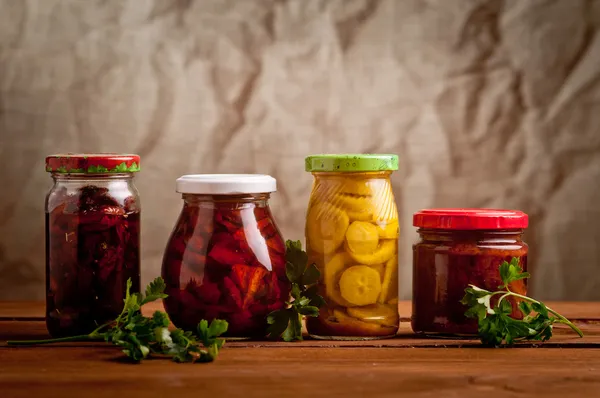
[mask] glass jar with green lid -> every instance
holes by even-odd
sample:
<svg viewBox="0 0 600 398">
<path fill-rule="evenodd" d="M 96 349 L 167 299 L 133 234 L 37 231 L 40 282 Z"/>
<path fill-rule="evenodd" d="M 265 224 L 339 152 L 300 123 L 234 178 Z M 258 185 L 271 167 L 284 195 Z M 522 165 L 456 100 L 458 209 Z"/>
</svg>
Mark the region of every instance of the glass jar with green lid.
<svg viewBox="0 0 600 398">
<path fill-rule="evenodd" d="M 309 156 L 305 160 L 305 169 L 313 174 L 314 182 L 308 206 L 306 225 L 306 244 L 310 262 L 315 263 L 321 272 L 318 288 L 327 303 L 321 310 L 319 318 L 307 318 L 307 332 L 314 338 L 342 340 L 386 338 L 395 336 L 399 327 L 398 302 L 398 265 L 397 244 L 399 233 L 398 214 L 390 179 L 391 173 L 399 168 L 397 155 L 377 154 L 325 154 Z"/>
</svg>

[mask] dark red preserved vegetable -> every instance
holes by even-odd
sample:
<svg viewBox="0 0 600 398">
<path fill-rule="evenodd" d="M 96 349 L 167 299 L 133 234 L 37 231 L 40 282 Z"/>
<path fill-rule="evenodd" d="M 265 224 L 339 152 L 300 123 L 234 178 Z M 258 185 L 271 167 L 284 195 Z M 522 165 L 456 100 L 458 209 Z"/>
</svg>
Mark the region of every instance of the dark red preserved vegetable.
<svg viewBox="0 0 600 398">
<path fill-rule="evenodd" d="M 118 171 L 98 173 L 53 171 L 54 186 L 48 195 L 46 203 L 46 316 L 47 328 L 53 337 L 69 336 L 89 333 L 99 325 L 115 318 L 122 309 L 127 279 L 131 278 L 133 284 L 132 291 L 139 291 L 140 277 L 140 206 L 137 191 L 133 185 L 131 172 L 122 172 Z M 79 170 L 77 158 L 89 155 L 73 155 L 69 161 L 62 160 L 68 155 L 60 155 L 62 164 L 70 164 L 72 169 Z M 56 164 L 55 157 L 48 157 L 47 165 Z M 85 160 L 90 167 L 97 167 L 90 163 L 89 158 Z M 94 159 L 103 160 L 99 154 Z"/>
<path fill-rule="evenodd" d="M 441 209 L 420 211 L 414 215 L 414 225 L 419 227 L 420 241 L 413 246 L 413 296 L 412 327 L 414 332 L 423 334 L 434 335 L 476 336 L 478 327 L 475 319 L 464 317 L 467 308 L 459 302 L 465 294 L 464 290 L 470 283 L 486 290 L 495 291 L 502 283 L 499 274 L 499 266 L 504 261 L 509 261 L 514 257 L 520 258 L 520 267 L 527 271 L 527 261 L 528 247 L 522 240 L 521 236 L 527 224 L 527 215 L 521 212 L 498 210 L 474 209 Z M 526 279 L 510 284 L 510 290 L 523 295 L 527 293 Z M 512 316 L 518 317 L 521 312 L 515 311 Z"/>
<path fill-rule="evenodd" d="M 209 186 L 200 181 L 198 185 L 210 195 L 187 193 L 185 187 L 180 185 L 178 179 L 178 191 L 183 193 L 184 206 L 168 243 L 163 262 L 162 275 L 167 285 L 165 307 L 172 321 L 178 327 L 194 331 L 200 319 L 212 320 L 216 318 L 227 320 L 230 324 L 226 336 L 262 338 L 266 333 L 266 317 L 271 311 L 283 308 L 289 296 L 289 284 L 285 275 L 285 243 L 275 224 L 268 205 L 269 187 L 257 182 L 256 190 L 263 186 L 264 192 L 257 192 L 228 194 L 222 190 Z M 193 176 L 201 180 L 206 176 Z M 225 180 L 231 176 L 222 176 Z"/>
</svg>

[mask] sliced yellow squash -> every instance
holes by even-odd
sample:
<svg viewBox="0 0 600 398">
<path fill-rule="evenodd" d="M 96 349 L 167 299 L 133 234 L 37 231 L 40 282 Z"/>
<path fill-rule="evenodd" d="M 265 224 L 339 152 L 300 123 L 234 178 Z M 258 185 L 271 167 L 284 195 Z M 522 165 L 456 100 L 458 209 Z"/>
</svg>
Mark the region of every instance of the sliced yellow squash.
<svg viewBox="0 0 600 398">
<path fill-rule="evenodd" d="M 374 178 L 366 175 L 361 178 L 355 177 L 354 178 L 350 177 L 345 178 L 343 184 L 340 189 L 340 192 L 347 194 L 353 195 L 364 196 L 376 196 L 378 192 L 382 191 L 385 187 L 386 184 L 389 185 L 385 179 L 378 178 Z"/>
<path fill-rule="evenodd" d="M 341 295 L 345 300 L 352 304 L 360 306 L 372 304 L 376 303 L 381 291 L 381 278 L 379 273 L 374 269 L 370 267 L 362 265 L 350 267 L 344 271 L 340 278 L 339 283 Z"/>
<path fill-rule="evenodd" d="M 340 310 L 334 310 L 333 315 L 336 321 L 341 325 L 345 326 L 349 329 L 359 330 L 364 333 L 364 332 L 368 333 L 371 332 L 378 336 L 382 331 L 382 325 L 377 324 L 373 323 L 363 322 L 355 318 L 350 316 L 344 312 Z"/>
<path fill-rule="evenodd" d="M 336 304 L 343 306 L 350 306 L 351 304 L 346 301 L 341 295 L 339 285 L 340 276 L 345 269 L 351 265 L 351 257 L 346 253 L 338 253 L 329 261 L 325 264 L 324 275 L 324 280 L 326 296 Z"/>
<path fill-rule="evenodd" d="M 385 271 L 382 286 L 381 294 L 378 300 L 379 303 L 385 303 L 397 298 L 398 294 L 398 257 L 395 255 L 385 263 Z"/>
<path fill-rule="evenodd" d="M 370 221 L 373 219 L 374 209 L 371 204 L 369 197 L 363 196 L 358 196 L 340 193 L 338 193 L 331 199 L 331 203 L 340 208 L 347 213 L 351 221 Z"/>
<path fill-rule="evenodd" d="M 369 265 L 369 267 L 370 267 L 377 271 L 380 275 L 382 283 L 383 283 L 384 276 L 385 272 L 385 265 L 383 264 L 377 264 L 373 265 Z"/>
<path fill-rule="evenodd" d="M 384 263 L 394 256 L 397 252 L 397 240 L 382 240 L 374 251 L 370 253 L 354 253 L 351 249 L 346 242 L 346 250 L 350 255 L 357 263 L 369 265 L 373 265 L 377 264 Z"/>
<path fill-rule="evenodd" d="M 362 221 L 355 221 L 351 223 L 346 232 L 346 239 L 348 247 L 352 252 L 362 254 L 374 252 L 377 248 L 379 243 L 379 233 L 377 227 L 373 224 Z"/>
<path fill-rule="evenodd" d="M 316 204 L 309 209 L 306 224 L 306 232 L 308 243 L 310 249 L 322 254 L 328 254 L 333 252 L 341 245 L 344 240 L 349 223 L 348 215 L 339 209 L 326 202 Z"/>
<path fill-rule="evenodd" d="M 376 222 L 376 226 L 380 239 L 397 239 L 399 235 L 399 225 L 398 220 L 390 220 L 389 222 L 381 221 Z"/>
<path fill-rule="evenodd" d="M 348 315 L 349 315 L 365 322 L 375 323 L 387 326 L 398 326 L 399 322 L 399 316 L 397 306 L 394 306 L 382 304 L 375 304 L 367 306 L 347 308 Z"/>
</svg>

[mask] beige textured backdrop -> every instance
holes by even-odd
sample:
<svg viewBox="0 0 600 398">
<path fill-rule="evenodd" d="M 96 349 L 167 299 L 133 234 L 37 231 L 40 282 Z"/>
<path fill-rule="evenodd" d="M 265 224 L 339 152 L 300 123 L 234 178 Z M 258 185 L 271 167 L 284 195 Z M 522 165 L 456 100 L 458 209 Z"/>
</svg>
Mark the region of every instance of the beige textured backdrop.
<svg viewBox="0 0 600 398">
<path fill-rule="evenodd" d="M 286 238 L 303 238 L 304 211 L 313 178 L 302 170 L 304 155 L 323 152 L 389 152 L 399 154 L 401 169 L 392 178 L 402 219 L 400 279 L 403 297 L 411 297 L 411 245 L 415 237 L 410 215 L 419 208 L 437 206 L 501 207 L 522 209 L 532 216 L 529 233 L 534 294 L 553 299 L 600 299 L 600 1 L 572 0 L 287 0 L 114 0 L 108 1 L 0 0 L 0 299 L 42 298 L 44 293 L 44 240 L 43 201 L 51 179 L 44 171 L 44 155 L 55 152 L 76 151 L 136 152 L 142 156 L 142 170 L 137 181 L 143 200 L 143 283 L 159 273 L 163 248 L 181 206 L 180 198 L 174 191 L 174 179 L 185 173 L 246 172 L 269 173 L 278 179 L 280 189 L 273 200 L 274 213 Z"/>
</svg>

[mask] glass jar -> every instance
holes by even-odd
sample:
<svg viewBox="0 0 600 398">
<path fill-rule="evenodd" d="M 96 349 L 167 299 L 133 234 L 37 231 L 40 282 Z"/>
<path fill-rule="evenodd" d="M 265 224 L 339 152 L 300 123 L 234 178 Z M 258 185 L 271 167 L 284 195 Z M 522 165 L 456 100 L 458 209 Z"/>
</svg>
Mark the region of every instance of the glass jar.
<svg viewBox="0 0 600 398">
<path fill-rule="evenodd" d="M 162 274 L 167 286 L 166 291 L 169 297 L 164 300 L 166 310 L 175 325 L 186 330 L 196 330 L 199 320 L 225 319 L 229 324 L 226 337 L 245 338 L 265 338 L 267 326 L 266 317 L 272 311 L 284 308 L 289 296 L 290 286 L 285 273 L 285 243 L 276 225 L 268 204 L 271 193 L 276 191 L 276 179 L 265 175 L 225 175 L 187 175 L 177 179 L 177 192 L 182 194 L 183 208 L 169 240 L 163 259 Z"/>
<path fill-rule="evenodd" d="M 398 215 L 390 179 L 391 172 L 399 167 L 397 155 L 361 155 L 315 155 L 306 158 L 306 170 L 313 173 L 314 181 L 308 207 L 306 225 L 306 243 L 309 262 L 316 264 L 322 274 L 318 284 L 320 293 L 326 299 L 326 306 L 322 307 L 318 318 L 308 318 L 306 322 L 308 332 L 313 338 L 344 340 L 382 338 L 395 336 L 399 326 L 398 301 L 398 243 L 399 230 Z"/>
<path fill-rule="evenodd" d="M 467 309 L 460 301 L 464 295 L 465 288 L 470 284 L 494 292 L 502 282 L 499 273 L 499 265 L 505 261 L 510 262 L 513 257 L 519 258 L 522 269 L 527 270 L 527 260 L 528 246 L 522 239 L 522 235 L 528 224 L 528 216 L 520 211 L 485 209 L 433 209 L 420 211 L 414 214 L 413 225 L 419 228 L 420 239 L 413 247 L 413 281 L 412 328 L 415 333 L 437 336 L 477 336 L 477 319 L 467 318 L 464 314 Z M 527 291 L 526 278 L 509 285 L 512 291 L 525 295 Z M 513 300 L 514 317 L 521 316 Z"/>
<path fill-rule="evenodd" d="M 140 277 L 140 203 L 138 191 L 133 183 L 133 173 L 139 171 L 140 156 L 134 155 L 100 154 L 69 154 L 65 155 L 51 155 L 46 158 L 46 170 L 51 173 L 54 183 L 46 198 L 45 206 L 46 232 L 46 320 L 48 332 L 55 338 L 89 333 L 99 325 L 115 318 L 122 311 L 128 278 L 132 280 L 132 291 L 139 291 Z"/>
</svg>

